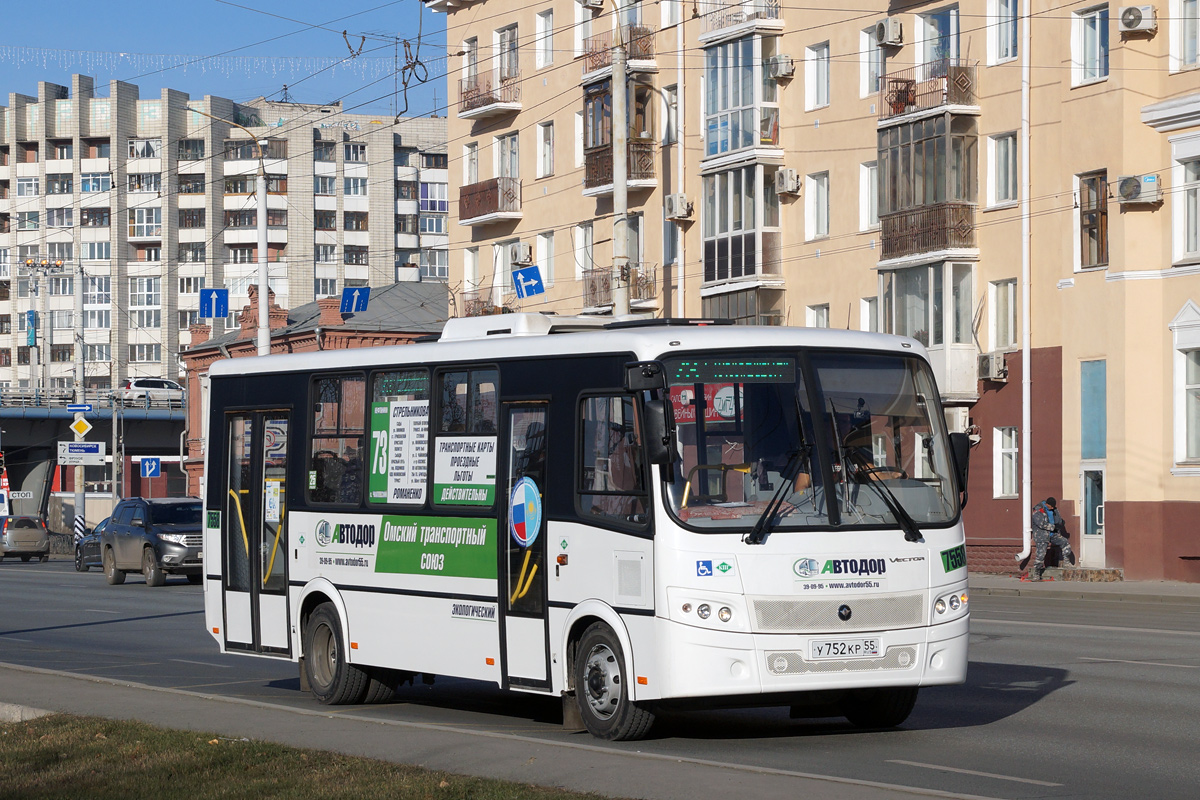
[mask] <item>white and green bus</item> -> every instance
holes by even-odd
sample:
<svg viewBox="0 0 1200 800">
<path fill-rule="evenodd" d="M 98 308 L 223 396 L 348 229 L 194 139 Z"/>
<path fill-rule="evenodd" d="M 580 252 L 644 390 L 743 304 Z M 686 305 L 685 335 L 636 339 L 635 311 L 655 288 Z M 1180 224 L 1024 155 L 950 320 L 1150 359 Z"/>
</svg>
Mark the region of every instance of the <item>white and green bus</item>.
<svg viewBox="0 0 1200 800">
<path fill-rule="evenodd" d="M 630 321 L 513 314 L 450 320 L 437 339 L 411 345 L 226 360 L 211 367 L 207 401 L 205 591 L 206 623 L 222 651 L 299 661 L 302 685 L 324 703 L 378 702 L 412 677 L 452 676 L 494 683 L 503 689 L 563 697 L 564 720 L 605 739 L 634 739 L 646 734 L 658 710 L 674 706 L 789 706 L 795 716 L 844 716 L 861 727 L 895 726 L 907 719 L 920 687 L 964 682 L 968 639 L 967 574 L 960 506 L 966 479 L 967 437 L 949 433 L 930 365 L 919 342 L 881 334 L 779 327 L 741 327 L 694 320 Z"/>
</svg>

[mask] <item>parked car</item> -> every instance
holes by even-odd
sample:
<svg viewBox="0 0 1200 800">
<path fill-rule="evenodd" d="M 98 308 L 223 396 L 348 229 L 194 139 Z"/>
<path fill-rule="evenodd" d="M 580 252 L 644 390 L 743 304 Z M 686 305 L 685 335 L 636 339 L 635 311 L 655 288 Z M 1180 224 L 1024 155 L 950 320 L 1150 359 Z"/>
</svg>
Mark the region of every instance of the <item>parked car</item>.
<svg viewBox="0 0 1200 800">
<path fill-rule="evenodd" d="M 145 404 L 146 402 L 176 406 L 182 405 L 184 394 L 184 388 L 179 384 L 170 380 L 158 378 L 134 378 L 126 381 L 122 389 L 122 396 L 127 404 Z"/>
<path fill-rule="evenodd" d="M 19 556 L 22 561 L 27 562 L 36 557 L 42 561 L 48 561 L 50 545 L 49 534 L 44 520 L 37 516 L 0 516 L 0 559 Z"/>
<path fill-rule="evenodd" d="M 100 537 L 101 558 L 107 582 L 114 585 L 123 583 L 127 572 L 142 572 L 149 586 L 163 586 L 167 574 L 184 574 L 193 585 L 202 581 L 202 503 L 197 497 L 160 499 L 128 498 L 118 503 Z"/>
<path fill-rule="evenodd" d="M 79 539 L 74 542 L 74 562 L 76 571 L 87 572 L 91 566 L 101 566 L 100 543 L 102 533 L 110 523 L 111 517 L 101 520 L 94 528 L 89 530 Z"/>
</svg>

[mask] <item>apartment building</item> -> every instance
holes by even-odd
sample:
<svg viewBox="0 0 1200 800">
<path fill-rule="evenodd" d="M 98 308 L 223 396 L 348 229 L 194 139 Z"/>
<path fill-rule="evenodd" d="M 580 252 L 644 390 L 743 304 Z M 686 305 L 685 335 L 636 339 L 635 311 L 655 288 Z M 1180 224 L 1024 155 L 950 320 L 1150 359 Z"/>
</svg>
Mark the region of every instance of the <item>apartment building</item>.
<svg viewBox="0 0 1200 800">
<path fill-rule="evenodd" d="M 173 89 L 142 100 L 137 86 L 113 80 L 103 96 L 90 76 L 74 75 L 70 87 L 41 82 L 36 97 L 10 93 L 8 106 L 0 109 L 0 388 L 73 388 L 75 347 L 83 347 L 84 385 L 91 390 L 117 387 L 129 376 L 181 377 L 178 353 L 198 315 L 203 287 L 230 289 L 229 318 L 214 321 L 218 332 L 234 325 L 258 273 L 256 182 L 261 155 L 267 178 L 267 254 L 270 287 L 284 309 L 340 294 L 343 288 L 448 277 L 445 118 L 400 119 L 344 112 L 340 104 L 316 105 L 258 100 L 243 104 L 211 95 L 197 101 Z M 83 319 L 76 319 L 75 280 L 83 280 Z"/>
<path fill-rule="evenodd" d="M 1010 0 L 857 4 L 854 9 L 791 7 L 774 0 L 544 0 L 425 0 L 446 16 L 453 73 L 449 76 L 450 282 L 461 315 L 513 309 L 611 314 L 614 278 L 627 281 L 633 311 L 660 316 L 723 316 L 742 322 L 877 330 L 910 336 L 927 345 L 953 428 L 974 434 L 970 501 L 965 514 L 972 568 L 1014 570 L 1033 503 L 1055 495 L 1087 567 L 1124 569 L 1126 576 L 1200 581 L 1200 550 L 1193 532 L 1200 499 L 1200 24 L 1194 0 L 1139 6 Z M 612 64 L 617 41 L 627 56 L 628 275 L 613 277 Z M 522 299 L 514 294 L 511 271 L 535 263 L 546 281 L 547 293 Z"/>
</svg>

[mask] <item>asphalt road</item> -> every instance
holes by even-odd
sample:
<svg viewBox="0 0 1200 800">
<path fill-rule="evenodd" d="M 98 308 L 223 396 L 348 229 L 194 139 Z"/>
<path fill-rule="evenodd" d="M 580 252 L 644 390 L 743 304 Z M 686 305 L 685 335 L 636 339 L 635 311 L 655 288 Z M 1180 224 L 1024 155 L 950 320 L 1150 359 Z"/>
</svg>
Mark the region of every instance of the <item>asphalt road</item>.
<svg viewBox="0 0 1200 800">
<path fill-rule="evenodd" d="M 588 740 L 589 745 L 643 758 L 718 763 L 749 773 L 803 773 L 908 788 L 919 794 L 941 793 L 996 798 L 1191 798 L 1200 784 L 1200 765 L 1195 756 L 1200 724 L 1200 605 L 976 596 L 972 601 L 971 665 L 965 686 L 924 689 L 911 717 L 900 730 L 863 733 L 841 720 L 790 720 L 785 709 L 663 713 L 647 741 L 611 744 Z M 295 664 L 221 654 L 204 629 L 201 590 L 173 577 L 164 588 L 149 589 L 133 574 L 124 586 L 108 587 L 99 571 L 78 575 L 67 561 L 26 564 L 0 561 L 0 662 L 258 701 L 311 712 L 319 706 L 299 690 Z M 477 683 L 440 678 L 433 686 L 404 687 L 395 703 L 351 709 L 356 718 L 418 723 L 548 743 L 581 743 L 580 735 L 563 732 L 558 702 L 515 694 Z M 0 701 L 21 702 L 1 685 Z"/>
</svg>

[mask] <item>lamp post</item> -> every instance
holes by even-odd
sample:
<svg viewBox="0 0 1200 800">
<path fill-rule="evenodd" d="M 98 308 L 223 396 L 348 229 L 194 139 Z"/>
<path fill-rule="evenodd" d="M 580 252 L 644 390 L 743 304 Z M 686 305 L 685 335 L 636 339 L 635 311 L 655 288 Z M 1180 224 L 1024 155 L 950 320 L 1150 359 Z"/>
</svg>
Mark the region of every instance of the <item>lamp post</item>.
<svg viewBox="0 0 1200 800">
<path fill-rule="evenodd" d="M 258 302 L 257 354 L 261 356 L 270 354 L 270 337 L 268 303 L 267 219 L 267 183 L 264 148 L 266 140 L 260 139 L 245 127 L 237 123 L 212 115 L 200 110 L 189 107 L 188 110 L 209 118 L 235 127 L 244 132 L 256 145 L 259 165 L 256 183 L 256 221 L 258 260 L 257 286 Z"/>
</svg>

